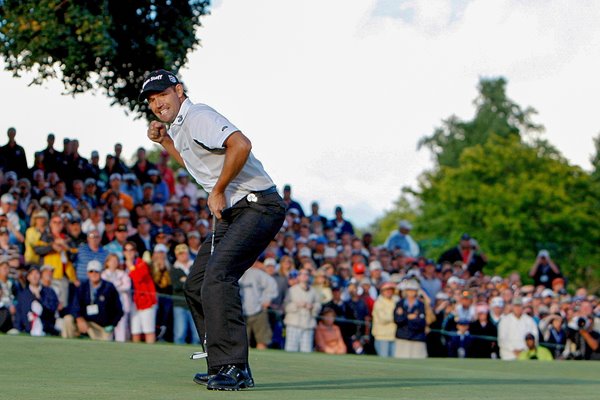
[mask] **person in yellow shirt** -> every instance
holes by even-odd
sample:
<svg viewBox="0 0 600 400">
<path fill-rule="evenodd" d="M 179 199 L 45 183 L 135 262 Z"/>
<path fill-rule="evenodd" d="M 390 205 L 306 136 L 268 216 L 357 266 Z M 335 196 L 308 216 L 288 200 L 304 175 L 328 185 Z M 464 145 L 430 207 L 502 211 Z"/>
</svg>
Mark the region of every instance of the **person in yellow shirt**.
<svg viewBox="0 0 600 400">
<path fill-rule="evenodd" d="M 36 265 L 40 265 L 40 257 L 34 250 L 34 246 L 38 246 L 42 235 L 46 230 L 48 225 L 48 213 L 43 209 L 38 209 L 32 214 L 31 225 L 26 231 L 25 236 L 25 247 L 24 258 L 25 264 Z"/>
<path fill-rule="evenodd" d="M 375 348 L 378 355 L 382 357 L 393 357 L 395 352 L 395 336 L 397 327 L 394 321 L 394 311 L 397 301 L 394 297 L 396 285 L 391 282 L 385 282 L 380 289 L 380 294 L 374 304 L 372 315 L 373 321 L 372 333 L 375 339 Z"/>
<path fill-rule="evenodd" d="M 525 338 L 527 349 L 520 352 L 518 356 L 518 360 L 530 360 L 551 361 L 554 359 L 550 351 L 546 348 L 537 346 L 535 338 L 533 334 L 528 333 Z"/>
</svg>

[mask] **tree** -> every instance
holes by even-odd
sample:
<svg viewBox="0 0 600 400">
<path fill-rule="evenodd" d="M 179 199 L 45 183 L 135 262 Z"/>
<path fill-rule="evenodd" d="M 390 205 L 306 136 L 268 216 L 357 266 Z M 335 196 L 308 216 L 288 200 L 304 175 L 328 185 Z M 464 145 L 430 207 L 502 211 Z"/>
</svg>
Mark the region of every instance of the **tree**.
<svg viewBox="0 0 600 400">
<path fill-rule="evenodd" d="M 457 167 L 444 167 L 420 188 L 420 198 L 422 205 L 415 223 L 423 237 L 446 237 L 449 242 L 432 251 L 437 256 L 448 245 L 456 243 L 461 233 L 468 232 L 479 240 L 490 259 L 490 267 L 497 272 L 504 273 L 514 269 L 524 273 L 529 269 L 538 250 L 546 248 L 561 265 L 566 275 L 576 282 L 581 282 L 585 276 L 584 271 L 588 265 L 600 265 L 600 258 L 596 250 L 600 234 L 596 221 L 600 218 L 600 199 L 589 174 L 578 167 L 572 166 L 564 159 L 556 157 L 556 151 L 548 153 L 546 147 L 525 144 L 515 136 L 507 137 L 491 136 L 487 142 L 464 150 Z"/>
<path fill-rule="evenodd" d="M 443 121 L 442 126 L 434 130 L 432 135 L 424 138 L 419 142 L 418 147 L 425 147 L 430 150 L 439 166 L 457 166 L 463 150 L 475 145 L 485 143 L 492 134 L 503 137 L 516 136 L 521 136 L 528 133 L 542 131 L 543 127 L 532 122 L 531 118 L 536 112 L 531 106 L 523 109 L 506 96 L 506 80 L 502 77 L 492 79 L 481 79 L 479 83 L 479 95 L 474 101 L 476 113 L 472 121 L 463 121 L 454 115 Z"/>
<path fill-rule="evenodd" d="M 150 115 L 147 107 L 137 99 L 144 76 L 148 71 L 163 68 L 176 72 L 187 62 L 187 52 L 200 44 L 195 30 L 200 24 L 200 17 L 206 14 L 210 0 L 100 0 L 96 1 L 74 0 L 0 0 L 0 54 L 5 58 L 6 68 L 16 76 L 25 71 L 33 71 L 36 75 L 31 84 L 40 84 L 49 78 L 60 78 L 67 94 L 76 94 L 101 87 L 112 100 L 111 105 L 118 104 L 125 106 L 137 116 Z"/>
</svg>

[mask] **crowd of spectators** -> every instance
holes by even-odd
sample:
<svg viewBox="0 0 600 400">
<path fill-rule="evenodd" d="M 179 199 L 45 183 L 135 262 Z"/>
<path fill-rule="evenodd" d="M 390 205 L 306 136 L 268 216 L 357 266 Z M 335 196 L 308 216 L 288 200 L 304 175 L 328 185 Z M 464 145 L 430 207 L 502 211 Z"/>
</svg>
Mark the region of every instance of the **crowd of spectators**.
<svg viewBox="0 0 600 400">
<path fill-rule="evenodd" d="M 400 358 L 459 357 L 514 359 L 600 359 L 600 305 L 596 296 L 582 287 L 569 294 L 562 271 L 547 250 L 540 250 L 527 278 L 534 283 L 524 285 L 518 272 L 504 277 L 486 274 L 487 258 L 475 239 L 466 234 L 437 260 L 426 259 L 410 234 L 412 227 L 408 221 L 399 221 L 398 228 L 383 245 L 375 245 L 371 233 L 357 234 L 339 205 L 332 220 L 321 215 L 318 202 L 312 202 L 309 214 L 293 197 L 288 184 L 282 190 L 288 213 L 280 232 L 239 282 L 249 340 L 257 349 L 276 348 L 288 351 L 366 354 Z M 54 148 L 54 134 L 47 135 L 47 147 L 35 153 L 34 165 L 29 169 L 24 149 L 16 143 L 16 129 L 7 130 L 9 142 L 0 149 L 0 332 L 61 336 L 68 338 L 85 336 L 95 340 L 195 343 L 200 341 L 183 294 L 183 286 L 197 252 L 212 230 L 206 192 L 193 183 L 184 169 L 171 170 L 167 153 L 161 153 L 157 165 L 148 160 L 144 148 L 139 148 L 131 165 L 122 160 L 122 146 L 117 143 L 101 167 L 95 150 L 89 160 L 78 153 L 79 141 L 64 139 L 62 152 Z"/>
</svg>

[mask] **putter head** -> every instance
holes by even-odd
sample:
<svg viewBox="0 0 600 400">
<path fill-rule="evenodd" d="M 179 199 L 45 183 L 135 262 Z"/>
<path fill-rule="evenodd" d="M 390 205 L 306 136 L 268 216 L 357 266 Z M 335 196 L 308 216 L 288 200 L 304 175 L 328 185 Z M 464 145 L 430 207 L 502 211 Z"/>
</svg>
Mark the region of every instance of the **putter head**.
<svg viewBox="0 0 600 400">
<path fill-rule="evenodd" d="M 205 352 L 194 352 L 190 357 L 191 360 L 195 360 L 207 358 L 208 354 Z"/>
</svg>

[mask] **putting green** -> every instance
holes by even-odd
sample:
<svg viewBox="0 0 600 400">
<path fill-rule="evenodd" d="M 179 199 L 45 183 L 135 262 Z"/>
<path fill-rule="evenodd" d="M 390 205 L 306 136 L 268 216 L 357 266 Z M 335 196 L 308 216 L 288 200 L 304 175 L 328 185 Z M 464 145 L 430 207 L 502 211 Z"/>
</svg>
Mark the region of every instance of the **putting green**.
<svg viewBox="0 0 600 400">
<path fill-rule="evenodd" d="M 205 361 L 192 361 L 188 358 L 194 347 L 163 344 L 102 343 L 85 340 L 65 340 L 58 338 L 39 338 L 0 335 L 0 400 L 51 399 L 131 399 L 135 400 L 166 399 L 207 399 L 236 397 L 247 399 L 420 399 L 475 399 L 479 400 L 512 399 L 583 399 L 588 400 L 600 398 L 600 363 L 579 361 L 547 362 L 506 362 L 491 360 L 457 360 L 447 359 L 407 360 L 385 359 L 373 356 L 332 356 L 321 354 L 294 354 L 281 351 L 251 351 L 250 359 L 257 387 L 238 393 L 211 392 L 191 381 L 194 373 L 205 369 Z"/>
</svg>

